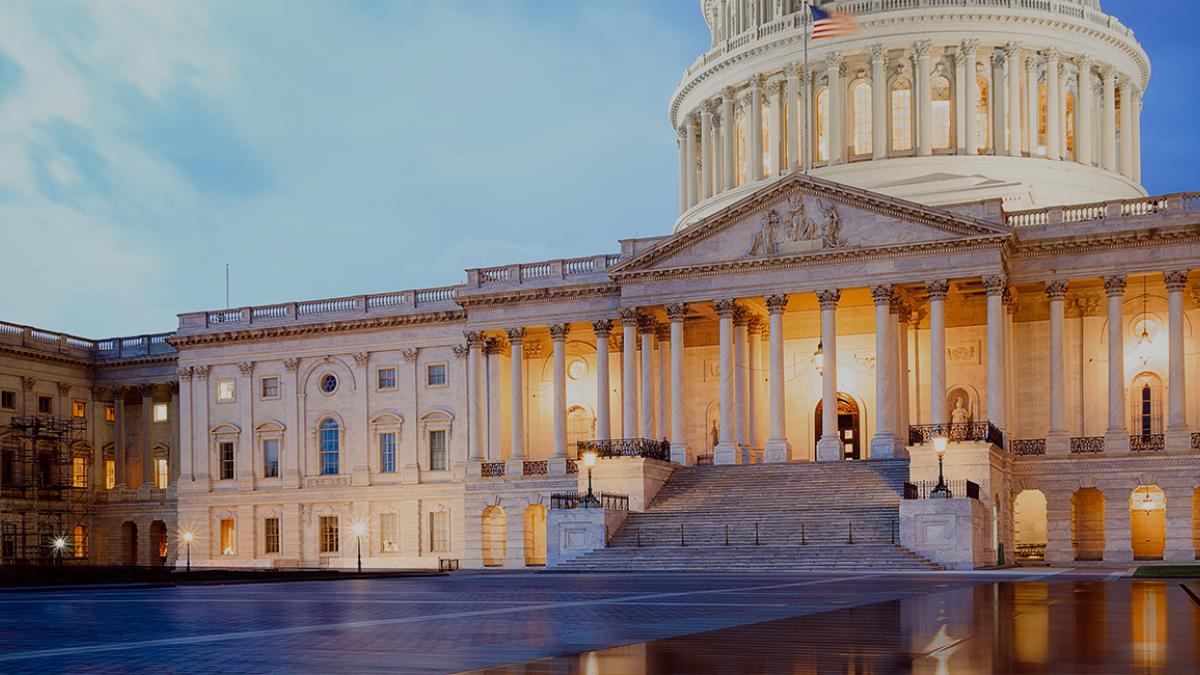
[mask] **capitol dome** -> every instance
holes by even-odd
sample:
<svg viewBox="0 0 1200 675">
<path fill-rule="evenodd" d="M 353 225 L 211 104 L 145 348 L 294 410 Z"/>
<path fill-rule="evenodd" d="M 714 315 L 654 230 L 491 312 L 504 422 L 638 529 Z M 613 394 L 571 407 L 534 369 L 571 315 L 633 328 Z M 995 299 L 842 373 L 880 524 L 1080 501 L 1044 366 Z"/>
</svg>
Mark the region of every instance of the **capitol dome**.
<svg viewBox="0 0 1200 675">
<path fill-rule="evenodd" d="M 680 213 L 675 229 L 681 229 L 792 172 L 805 169 L 805 157 L 814 176 L 932 206 L 1000 198 L 1007 211 L 1145 196 L 1140 180 L 1140 107 L 1150 75 L 1149 59 L 1129 28 L 1102 11 L 1099 0 L 828 0 L 814 3 L 824 11 L 854 16 L 857 27 L 851 34 L 808 41 L 807 69 L 804 58 L 804 16 L 802 0 L 701 0 L 701 9 L 712 34 L 711 47 L 687 69 L 670 101 L 669 116 L 680 138 Z"/>
</svg>

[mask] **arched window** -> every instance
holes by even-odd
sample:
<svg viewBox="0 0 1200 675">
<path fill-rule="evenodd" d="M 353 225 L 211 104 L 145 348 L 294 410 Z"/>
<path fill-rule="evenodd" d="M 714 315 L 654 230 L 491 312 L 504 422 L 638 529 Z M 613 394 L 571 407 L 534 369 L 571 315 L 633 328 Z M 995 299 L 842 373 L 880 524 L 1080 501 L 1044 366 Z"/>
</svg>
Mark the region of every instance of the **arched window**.
<svg viewBox="0 0 1200 675">
<path fill-rule="evenodd" d="M 989 103 L 989 83 L 983 75 L 978 75 L 977 80 L 979 96 L 976 103 L 976 124 L 977 146 L 980 151 L 991 147 Z"/>
<path fill-rule="evenodd" d="M 896 153 L 910 152 L 913 146 L 912 131 L 913 126 L 912 121 L 912 89 L 910 81 L 903 77 L 899 77 L 894 80 L 891 90 L 891 141 L 892 151 Z"/>
<path fill-rule="evenodd" d="M 568 449 L 578 449 L 578 442 L 594 439 L 594 420 L 591 414 L 581 406 L 574 406 L 567 411 L 567 433 Z"/>
<path fill-rule="evenodd" d="M 335 475 L 339 473 L 339 430 L 337 422 L 332 418 L 327 418 L 321 424 L 319 428 L 320 454 L 321 475 Z"/>
<path fill-rule="evenodd" d="M 1066 114 L 1064 123 L 1067 154 L 1067 159 L 1075 160 L 1075 96 L 1073 92 L 1068 91 L 1066 94 Z"/>
<path fill-rule="evenodd" d="M 87 547 L 87 526 L 80 524 L 76 524 L 73 529 L 72 544 L 72 553 L 75 558 L 86 558 L 88 554 Z"/>
<path fill-rule="evenodd" d="M 953 147 L 952 134 L 952 119 L 951 86 L 950 81 L 946 76 L 939 75 L 932 77 L 931 84 L 932 108 L 932 145 L 933 149 L 947 150 Z"/>
<path fill-rule="evenodd" d="M 770 176 L 769 157 L 769 150 L 772 140 L 770 137 L 770 115 L 771 113 L 769 104 L 765 103 L 762 106 L 762 112 L 760 125 L 761 131 L 761 140 L 762 140 L 760 161 L 761 167 L 761 175 L 766 176 Z"/>
<path fill-rule="evenodd" d="M 1149 372 L 1143 372 L 1134 378 L 1130 393 L 1131 423 L 1131 434 L 1139 436 L 1150 436 L 1162 433 L 1162 381 L 1156 374 Z"/>
<path fill-rule="evenodd" d="M 1048 113 L 1047 109 L 1048 103 L 1046 84 L 1038 84 L 1037 92 L 1038 128 L 1036 148 L 1037 154 L 1045 155 L 1047 151 L 1047 125 Z"/>
<path fill-rule="evenodd" d="M 828 137 L 829 139 L 828 88 L 824 88 L 816 95 L 815 126 L 816 141 L 815 145 L 816 151 L 815 161 L 827 161 L 829 157 Z"/>
<path fill-rule="evenodd" d="M 865 81 L 858 81 L 852 88 L 853 149 L 854 156 L 868 155 L 872 153 L 872 107 L 871 86 Z"/>
<path fill-rule="evenodd" d="M 745 184 L 747 177 L 746 161 L 747 147 L 747 138 L 746 119 L 745 115 L 738 115 L 736 121 L 736 172 L 735 181 L 738 186 Z"/>
</svg>

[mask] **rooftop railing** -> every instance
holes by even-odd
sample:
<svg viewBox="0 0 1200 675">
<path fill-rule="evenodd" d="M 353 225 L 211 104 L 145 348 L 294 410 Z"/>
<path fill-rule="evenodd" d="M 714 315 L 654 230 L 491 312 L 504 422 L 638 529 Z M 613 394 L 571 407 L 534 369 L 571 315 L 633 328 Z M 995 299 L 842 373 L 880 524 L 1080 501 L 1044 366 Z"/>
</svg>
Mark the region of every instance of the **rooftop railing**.
<svg viewBox="0 0 1200 675">
<path fill-rule="evenodd" d="M 176 350 L 166 341 L 175 334 L 173 332 L 110 338 L 95 340 L 18 324 L 0 321 L 0 342 L 17 345 L 33 349 L 102 360 L 173 354 Z"/>
<path fill-rule="evenodd" d="M 467 269 L 468 286 L 473 288 L 499 284 L 518 284 L 545 280 L 568 279 L 578 276 L 600 273 L 616 264 L 621 259 L 619 254 L 604 254 L 594 256 L 509 265 L 485 268 Z"/>
<path fill-rule="evenodd" d="M 1040 209 L 1015 212 L 1004 215 L 1005 225 L 1015 228 L 1137 217 L 1159 214 L 1171 214 L 1191 212 L 1200 212 L 1200 193 L 1177 193 L 1168 195 L 1068 206 L 1057 206 Z"/>
</svg>

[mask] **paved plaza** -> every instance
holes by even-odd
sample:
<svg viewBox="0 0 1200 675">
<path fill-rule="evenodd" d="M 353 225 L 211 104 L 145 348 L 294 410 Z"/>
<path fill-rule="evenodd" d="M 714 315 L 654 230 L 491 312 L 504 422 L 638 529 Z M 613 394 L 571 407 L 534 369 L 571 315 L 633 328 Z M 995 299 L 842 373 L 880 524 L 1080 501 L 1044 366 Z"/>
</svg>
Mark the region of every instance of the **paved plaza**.
<svg viewBox="0 0 1200 675">
<path fill-rule="evenodd" d="M 0 671 L 249 672 L 451 672 L 492 668 L 504 672 L 686 672 L 743 670 L 812 672 L 845 671 L 844 664 L 869 662 L 876 672 L 922 671 L 926 665 L 968 663 L 979 672 L 1003 672 L 1018 662 L 1033 671 L 1057 658 L 1088 657 L 1114 666 L 1144 664 L 1200 663 L 1194 636 L 1200 621 L 1188 595 L 1174 583 L 1106 580 L 1104 575 L 1013 571 L 993 573 L 842 574 L 838 575 L 570 574 L 466 574 L 443 577 L 376 579 L 0 595 Z M 1085 641 L 1106 636 L 1107 651 L 1086 648 Z"/>
</svg>

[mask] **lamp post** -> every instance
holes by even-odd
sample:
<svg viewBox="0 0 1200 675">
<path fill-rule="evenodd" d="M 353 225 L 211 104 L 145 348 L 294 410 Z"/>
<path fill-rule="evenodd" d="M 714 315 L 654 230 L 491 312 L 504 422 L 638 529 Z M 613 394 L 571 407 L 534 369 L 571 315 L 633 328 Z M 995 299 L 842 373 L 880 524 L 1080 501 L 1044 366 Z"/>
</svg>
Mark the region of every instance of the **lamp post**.
<svg viewBox="0 0 1200 675">
<path fill-rule="evenodd" d="M 190 531 L 185 531 L 182 536 L 185 544 L 186 558 L 186 572 L 190 575 L 190 547 L 194 537 L 194 534 Z"/>
<path fill-rule="evenodd" d="M 944 437 L 934 437 L 933 442 L 937 454 L 939 465 L 939 476 L 937 484 L 930 494 L 930 498 L 935 499 L 948 499 L 952 498 L 952 493 L 944 481 L 943 464 L 943 459 L 948 443 L 948 439 Z"/>
<path fill-rule="evenodd" d="M 357 545 L 357 572 L 361 574 L 362 570 L 362 552 L 361 545 L 362 539 L 366 532 L 366 527 L 364 523 L 360 521 L 357 521 L 352 524 L 352 531 L 356 539 Z"/>
<path fill-rule="evenodd" d="M 583 461 L 584 465 L 587 469 L 588 483 L 588 489 L 584 498 L 581 502 L 581 508 L 595 508 L 599 506 L 599 501 L 595 496 L 593 492 L 592 479 L 592 471 L 597 459 L 597 454 L 590 450 L 583 453 Z"/>
<path fill-rule="evenodd" d="M 52 544 L 54 557 L 56 558 L 56 564 L 61 566 L 62 562 L 63 554 L 67 545 L 65 537 L 60 536 L 53 539 Z"/>
</svg>

